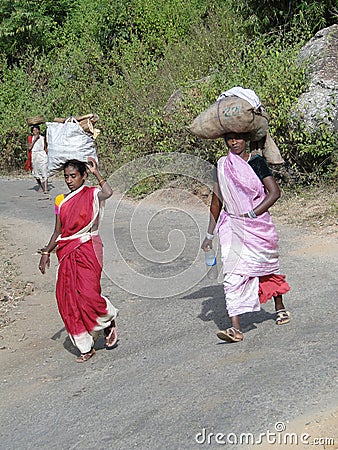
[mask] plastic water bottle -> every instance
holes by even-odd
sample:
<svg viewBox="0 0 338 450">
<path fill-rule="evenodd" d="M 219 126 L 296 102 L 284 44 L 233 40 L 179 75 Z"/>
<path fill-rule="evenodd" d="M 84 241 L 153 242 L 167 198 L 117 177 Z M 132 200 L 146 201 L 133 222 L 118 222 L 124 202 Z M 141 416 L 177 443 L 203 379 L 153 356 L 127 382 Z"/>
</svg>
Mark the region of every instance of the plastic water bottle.
<svg viewBox="0 0 338 450">
<path fill-rule="evenodd" d="M 213 249 L 209 249 L 205 254 L 205 262 L 207 270 L 207 274 L 208 278 L 212 279 L 216 279 L 218 275 L 217 265 L 217 261 L 215 252 Z"/>
</svg>

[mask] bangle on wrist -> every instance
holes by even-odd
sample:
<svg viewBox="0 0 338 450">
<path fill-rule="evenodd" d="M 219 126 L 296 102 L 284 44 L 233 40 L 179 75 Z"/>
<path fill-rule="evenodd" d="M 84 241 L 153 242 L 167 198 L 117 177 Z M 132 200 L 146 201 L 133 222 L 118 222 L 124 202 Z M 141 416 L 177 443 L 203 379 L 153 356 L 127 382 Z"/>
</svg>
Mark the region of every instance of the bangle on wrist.
<svg viewBox="0 0 338 450">
<path fill-rule="evenodd" d="M 254 209 L 250 210 L 249 209 L 248 214 L 247 212 L 249 218 L 253 218 L 251 219 L 257 218 L 257 216 L 253 210 Z"/>
<path fill-rule="evenodd" d="M 45 251 L 41 251 L 41 255 L 50 255 L 50 252 Z"/>
<path fill-rule="evenodd" d="M 210 240 L 212 240 L 214 238 L 214 234 L 208 233 L 207 231 L 206 236 L 206 238 Z"/>
<path fill-rule="evenodd" d="M 102 179 L 98 181 L 99 185 L 102 186 L 106 181 L 103 179 Z"/>
</svg>

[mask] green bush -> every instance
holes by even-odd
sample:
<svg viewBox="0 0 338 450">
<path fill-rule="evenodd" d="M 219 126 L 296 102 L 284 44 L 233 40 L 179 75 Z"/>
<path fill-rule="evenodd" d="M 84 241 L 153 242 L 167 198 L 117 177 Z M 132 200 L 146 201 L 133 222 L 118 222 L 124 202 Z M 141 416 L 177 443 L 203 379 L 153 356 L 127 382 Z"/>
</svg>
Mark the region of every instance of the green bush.
<svg viewBox="0 0 338 450">
<path fill-rule="evenodd" d="M 15 64 L 26 58 L 31 50 L 35 51 L 44 52 L 53 48 L 57 39 L 60 28 L 73 7 L 73 3 L 69 0 L 45 0 L 38 2 L 31 0 L 2 0 L 0 7 L 0 53 L 5 54 L 10 65 Z"/>
</svg>

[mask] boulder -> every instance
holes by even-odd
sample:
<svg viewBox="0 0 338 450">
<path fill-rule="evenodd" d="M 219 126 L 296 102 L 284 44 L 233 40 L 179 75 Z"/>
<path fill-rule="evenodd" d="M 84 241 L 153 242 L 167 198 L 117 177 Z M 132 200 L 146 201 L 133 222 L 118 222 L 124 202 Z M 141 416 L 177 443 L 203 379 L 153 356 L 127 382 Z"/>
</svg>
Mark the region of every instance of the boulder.
<svg viewBox="0 0 338 450">
<path fill-rule="evenodd" d="M 293 109 L 292 114 L 302 120 L 310 131 L 315 131 L 320 123 L 327 123 L 332 130 L 338 131 L 338 113 L 337 109 L 338 101 L 338 25 L 335 24 L 316 33 L 314 37 L 300 50 L 299 61 L 308 63 L 310 81 L 308 89 L 299 98 L 297 104 Z"/>
</svg>

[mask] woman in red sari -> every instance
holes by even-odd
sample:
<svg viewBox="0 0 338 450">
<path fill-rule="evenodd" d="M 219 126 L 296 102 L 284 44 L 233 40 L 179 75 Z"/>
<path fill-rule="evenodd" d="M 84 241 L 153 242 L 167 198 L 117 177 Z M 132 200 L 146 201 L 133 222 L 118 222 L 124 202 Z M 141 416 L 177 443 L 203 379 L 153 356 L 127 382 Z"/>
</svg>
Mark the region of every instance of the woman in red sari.
<svg viewBox="0 0 338 450">
<path fill-rule="evenodd" d="M 59 311 L 71 340 L 81 353 L 76 362 L 85 362 L 95 354 L 94 343 L 100 331 L 104 330 L 107 347 L 113 347 L 117 340 L 115 320 L 119 311 L 101 293 L 101 286 L 100 282 L 103 262 L 102 240 L 97 232 L 103 209 L 103 202 L 112 195 L 112 190 L 108 182 L 103 179 L 93 158 L 88 158 L 88 164 L 75 160 L 66 161 L 63 168 L 65 181 L 70 190 L 68 194 L 58 196 L 55 201 L 56 219 L 55 228 L 48 244 L 42 251 L 39 266 L 39 270 L 44 274 L 46 269 L 50 264 L 50 253 L 56 246 L 56 252 L 59 262 L 56 287 L 56 295 Z M 89 187 L 84 184 L 87 177 L 87 168 L 97 179 L 100 187 Z"/>
</svg>

